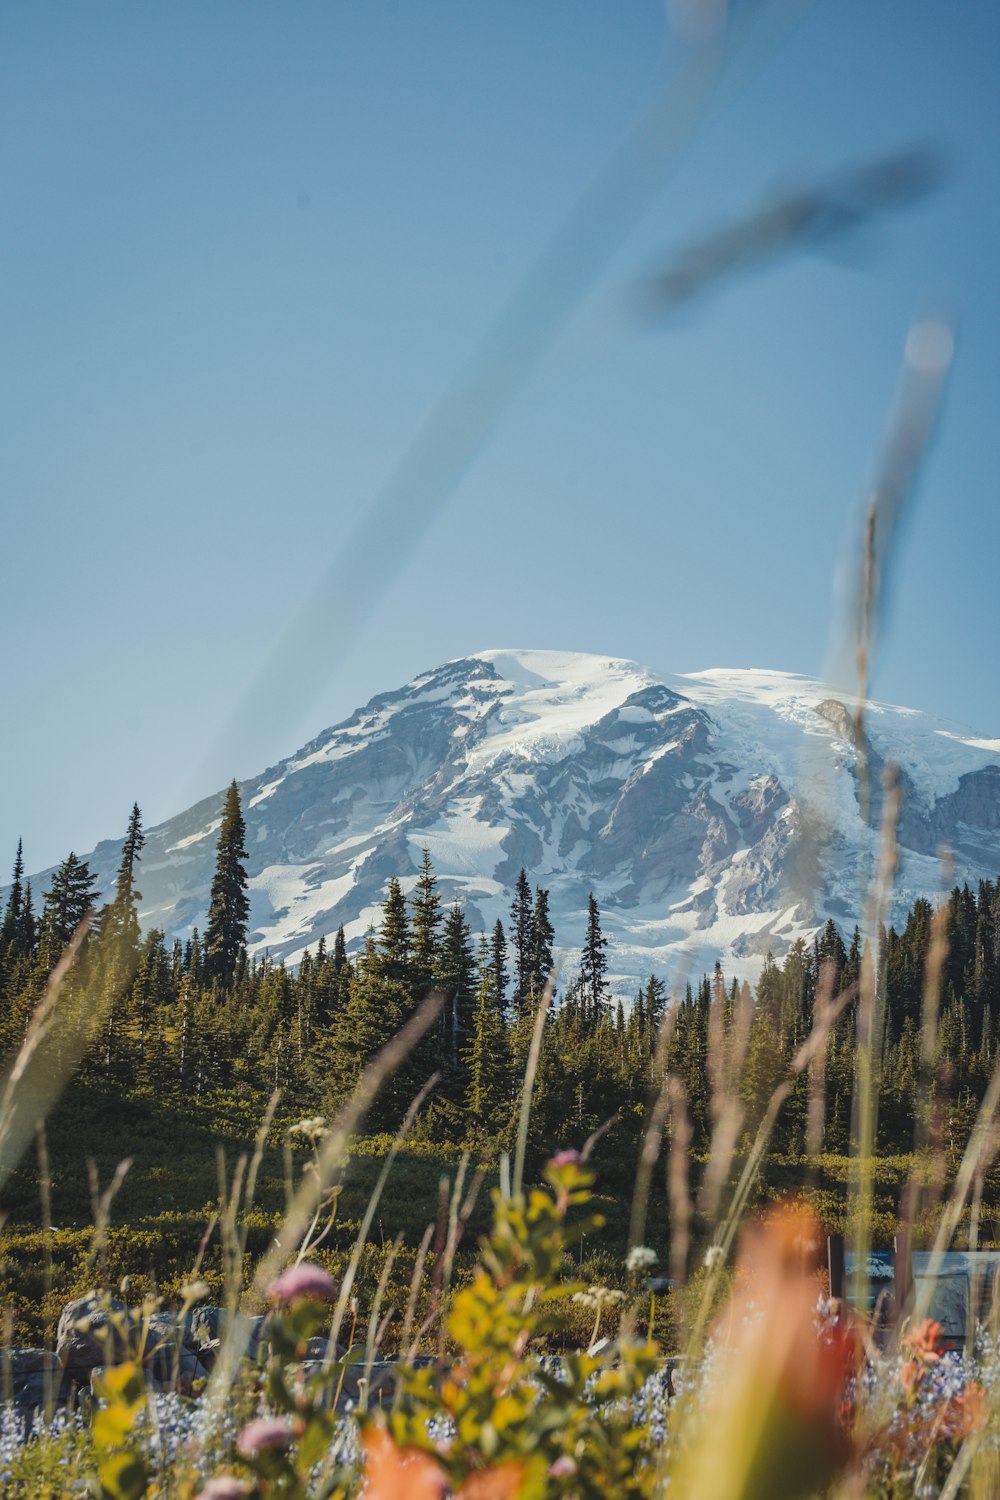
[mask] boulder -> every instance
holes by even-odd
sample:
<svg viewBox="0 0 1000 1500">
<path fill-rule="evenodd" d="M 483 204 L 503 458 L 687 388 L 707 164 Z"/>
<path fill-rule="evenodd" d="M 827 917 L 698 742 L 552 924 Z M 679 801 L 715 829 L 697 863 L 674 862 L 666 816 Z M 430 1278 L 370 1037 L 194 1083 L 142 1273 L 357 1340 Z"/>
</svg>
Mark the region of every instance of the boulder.
<svg viewBox="0 0 1000 1500">
<path fill-rule="evenodd" d="M 95 1366 L 120 1362 L 130 1357 L 136 1332 L 125 1302 L 94 1292 L 68 1302 L 64 1307 L 58 1323 L 56 1353 L 61 1364 L 66 1371 L 85 1380 Z"/>
</svg>

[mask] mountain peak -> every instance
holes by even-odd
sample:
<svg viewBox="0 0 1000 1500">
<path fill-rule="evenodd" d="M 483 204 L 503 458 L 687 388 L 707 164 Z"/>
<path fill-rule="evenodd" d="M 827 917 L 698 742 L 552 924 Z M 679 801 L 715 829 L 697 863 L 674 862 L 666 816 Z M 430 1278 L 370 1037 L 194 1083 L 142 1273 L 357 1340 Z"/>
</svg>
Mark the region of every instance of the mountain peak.
<svg viewBox="0 0 1000 1500">
<path fill-rule="evenodd" d="M 721 669 L 664 677 L 616 656 L 502 647 L 450 661 L 371 701 L 278 765 L 240 786 L 247 826 L 253 948 L 292 961 L 341 925 L 355 944 L 378 921 L 389 877 L 413 887 L 423 848 L 429 848 L 443 899 L 461 901 L 473 930 L 490 931 L 499 916 L 506 922 L 518 871 L 547 890 L 567 973 L 576 970 L 590 891 L 601 904 L 611 972 L 625 991 L 646 974 L 709 967 L 719 956 L 730 973 L 751 975 L 769 949 L 777 955 L 830 917 L 851 928 L 862 910 L 861 880 L 876 836 L 878 793 L 867 824 L 860 812 L 852 702 L 827 684 L 796 674 L 759 669 Z M 1000 742 L 980 739 L 912 710 L 866 705 L 864 750 L 874 776 L 890 759 L 902 767 L 900 910 L 940 888 L 939 846 L 951 846 L 956 880 L 993 876 L 1000 863 Z M 222 793 L 148 832 L 142 865 L 143 922 L 183 937 L 205 921 Z M 90 857 L 106 888 L 112 883 L 120 851 L 108 842 Z"/>
</svg>

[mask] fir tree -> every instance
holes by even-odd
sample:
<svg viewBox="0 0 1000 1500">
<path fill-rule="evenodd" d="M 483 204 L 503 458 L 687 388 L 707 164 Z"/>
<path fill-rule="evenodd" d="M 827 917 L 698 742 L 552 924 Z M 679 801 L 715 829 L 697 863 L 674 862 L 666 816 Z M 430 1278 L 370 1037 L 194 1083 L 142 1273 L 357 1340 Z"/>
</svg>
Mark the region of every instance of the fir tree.
<svg viewBox="0 0 1000 1500">
<path fill-rule="evenodd" d="M 533 909 L 530 886 L 525 869 L 521 867 L 515 888 L 515 892 L 510 911 L 510 940 L 514 962 L 513 968 L 514 988 L 512 1003 L 515 1015 L 521 1015 L 525 1008 L 534 989 L 534 977 L 533 966 L 534 952 Z"/>
<path fill-rule="evenodd" d="M 509 1123 L 511 1115 L 511 1092 L 510 1059 L 507 1031 L 495 987 L 495 967 L 484 936 L 481 945 L 479 990 L 465 1056 L 468 1078 L 466 1105 L 476 1135 L 491 1137 L 500 1134 Z"/>
<path fill-rule="evenodd" d="M 245 956 L 249 903 L 246 893 L 247 873 L 243 862 L 246 858 L 245 827 L 237 784 L 234 778 L 229 788 L 224 805 L 217 847 L 215 872 L 211 888 L 210 903 L 204 942 L 204 974 L 206 979 L 224 989 L 232 984 L 241 954 Z"/>
<path fill-rule="evenodd" d="M 438 972 L 439 985 L 446 999 L 442 1017 L 446 1057 L 452 1071 L 456 1071 L 465 1049 L 471 1025 L 473 1001 L 476 991 L 476 963 L 471 941 L 471 933 L 461 906 L 455 902 L 445 921 Z"/>
<path fill-rule="evenodd" d="M 4 953 L 16 944 L 22 924 L 23 892 L 23 874 L 24 870 L 22 842 L 19 838 L 13 870 L 12 883 L 0 929 L 0 954 Z"/>
<path fill-rule="evenodd" d="M 378 942 L 379 960 L 379 972 L 387 979 L 409 986 L 413 980 L 412 942 L 406 903 L 399 880 L 394 875 L 389 881 Z"/>
<path fill-rule="evenodd" d="M 437 967 L 440 943 L 439 930 L 442 921 L 441 904 L 436 888 L 437 882 L 433 874 L 429 852 L 426 846 L 423 850 L 421 868 L 412 899 L 412 936 L 414 983 L 419 997 L 433 985 Z"/>
<path fill-rule="evenodd" d="M 586 937 L 581 956 L 579 983 L 584 1014 L 592 1026 L 597 1023 L 605 1008 L 608 998 L 608 988 L 605 977 L 607 968 L 607 939 L 602 935 L 598 903 L 591 891 L 588 898 L 588 921 Z"/>
<path fill-rule="evenodd" d="M 134 957 L 139 945 L 139 926 L 136 903 L 143 898 L 135 886 L 136 865 L 141 858 L 141 851 L 145 843 L 138 804 L 133 803 L 116 878 L 115 896 L 105 909 L 101 923 L 102 939 L 106 942 L 119 944 L 130 957 Z"/>
<path fill-rule="evenodd" d="M 86 861 L 79 859 L 72 850 L 56 871 L 49 889 L 44 896 L 42 923 L 47 962 L 51 967 L 57 961 L 63 949 L 77 931 L 83 921 L 94 912 L 98 895 L 97 882 Z"/>
<path fill-rule="evenodd" d="M 549 912 L 549 891 L 536 886 L 532 926 L 531 981 L 533 996 L 538 997 L 552 980 L 554 965 L 553 953 L 554 931 Z"/>
<path fill-rule="evenodd" d="M 498 918 L 494 928 L 491 949 L 491 957 L 494 991 L 496 1002 L 502 1014 L 506 1013 L 508 976 L 507 959 L 507 943 L 502 921 Z"/>
</svg>

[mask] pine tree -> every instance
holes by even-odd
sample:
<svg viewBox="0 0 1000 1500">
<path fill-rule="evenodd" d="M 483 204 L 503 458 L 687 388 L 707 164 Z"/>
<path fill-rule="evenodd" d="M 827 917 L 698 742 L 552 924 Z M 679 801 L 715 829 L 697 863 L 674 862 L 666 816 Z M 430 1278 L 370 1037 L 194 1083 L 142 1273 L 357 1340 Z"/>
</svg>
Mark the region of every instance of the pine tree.
<svg viewBox="0 0 1000 1500">
<path fill-rule="evenodd" d="M 16 944 L 22 921 L 23 893 L 23 877 L 24 867 L 22 842 L 19 838 L 13 870 L 12 883 L 0 929 L 0 956 Z"/>
<path fill-rule="evenodd" d="M 245 946 L 248 928 L 249 902 L 246 894 L 247 874 L 243 862 L 246 858 L 245 827 L 237 784 L 235 778 L 228 789 L 222 815 L 204 944 L 204 974 L 206 979 L 224 989 L 232 984 L 241 955 L 245 956 Z"/>
<path fill-rule="evenodd" d="M 44 896 L 42 924 L 46 963 L 50 968 L 56 963 L 63 949 L 77 931 L 84 919 L 94 913 L 98 894 L 97 881 L 86 861 L 79 859 L 72 850 L 56 871 L 49 889 Z"/>
<path fill-rule="evenodd" d="M 399 880 L 394 876 L 389 879 L 378 943 L 379 958 L 378 963 L 379 971 L 384 978 L 409 986 L 413 981 L 412 942 L 406 903 Z M 388 1041 L 388 1032 L 384 1039 Z"/>
<path fill-rule="evenodd" d="M 429 852 L 426 846 L 423 850 L 421 868 L 412 899 L 412 933 L 414 984 L 418 996 L 422 996 L 433 985 L 437 968 L 440 944 L 439 931 L 442 921 L 441 904 L 436 888 L 437 882 L 433 874 Z"/>
<path fill-rule="evenodd" d="M 510 941 L 514 959 L 513 974 L 514 979 L 513 1008 L 515 1015 L 521 1015 L 527 1006 L 534 987 L 533 959 L 534 955 L 534 917 L 530 886 L 525 869 L 521 867 L 515 888 L 515 892 L 510 911 Z"/>
<path fill-rule="evenodd" d="M 500 1134 L 509 1123 L 511 1115 L 510 1053 L 507 1032 L 495 987 L 495 966 L 484 935 L 480 950 L 480 981 L 476 1005 L 464 1060 L 468 1075 L 466 1106 L 476 1135 L 490 1137 Z"/>
<path fill-rule="evenodd" d="M 502 921 L 498 918 L 494 928 L 491 949 L 491 957 L 494 991 L 496 1002 L 502 1015 L 506 1013 L 508 976 L 507 959 L 507 943 Z"/>
<path fill-rule="evenodd" d="M 531 980 L 533 997 L 540 995 L 552 980 L 554 965 L 553 953 L 554 931 L 549 912 L 549 891 L 536 886 L 532 925 Z"/>
<path fill-rule="evenodd" d="M 117 874 L 114 899 L 104 910 L 101 924 L 102 938 L 106 943 L 119 944 L 129 958 L 134 958 L 139 946 L 139 926 L 136 903 L 143 898 L 135 886 L 136 865 L 141 858 L 141 851 L 145 843 L 138 804 L 133 804 Z"/>
<path fill-rule="evenodd" d="M 451 1071 L 457 1073 L 460 1060 L 464 1053 L 471 1027 L 473 1002 L 476 991 L 476 967 L 470 931 L 461 906 L 455 902 L 445 921 L 437 978 L 446 999 L 442 1017 L 446 1057 Z M 449 1078 L 449 1092 L 455 1093 L 453 1080 Z"/>
<path fill-rule="evenodd" d="M 607 939 L 602 935 L 598 903 L 591 891 L 588 898 L 588 921 L 587 932 L 581 958 L 579 981 L 583 1011 L 590 1024 L 596 1025 L 607 1004 L 609 992 L 605 977 L 607 968 Z"/>
</svg>

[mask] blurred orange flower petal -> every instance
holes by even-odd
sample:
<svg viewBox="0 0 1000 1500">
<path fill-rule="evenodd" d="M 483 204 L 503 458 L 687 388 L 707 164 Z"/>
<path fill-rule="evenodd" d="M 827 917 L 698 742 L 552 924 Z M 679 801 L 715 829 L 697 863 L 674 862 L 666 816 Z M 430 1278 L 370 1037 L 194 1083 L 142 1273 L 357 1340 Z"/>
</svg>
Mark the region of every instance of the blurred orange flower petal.
<svg viewBox="0 0 1000 1500">
<path fill-rule="evenodd" d="M 468 1476 L 457 1492 L 456 1500 L 514 1500 L 520 1488 L 524 1473 L 523 1464 L 511 1462 L 499 1466 L 479 1471 Z"/>
<path fill-rule="evenodd" d="M 418 1449 L 400 1449 L 382 1427 L 370 1427 L 362 1437 L 364 1455 L 364 1500 L 441 1500 L 447 1489 L 446 1475 L 434 1460 Z"/>
<path fill-rule="evenodd" d="M 941 1356 L 940 1342 L 942 1329 L 940 1323 L 928 1318 L 916 1326 L 906 1337 L 904 1341 L 917 1356 L 931 1362 L 937 1361 Z"/>
</svg>

